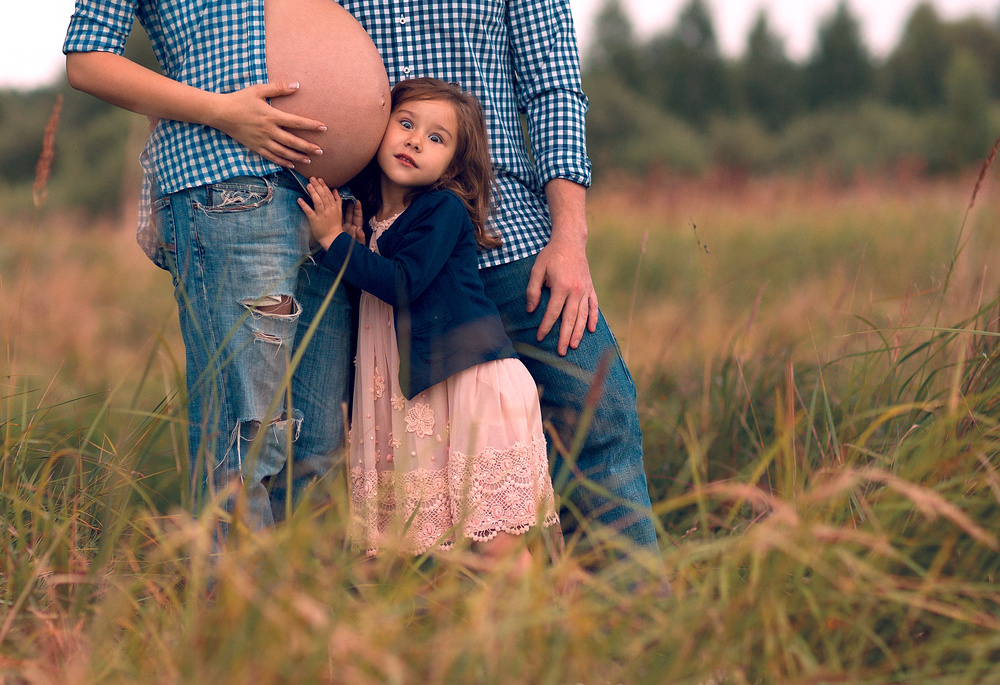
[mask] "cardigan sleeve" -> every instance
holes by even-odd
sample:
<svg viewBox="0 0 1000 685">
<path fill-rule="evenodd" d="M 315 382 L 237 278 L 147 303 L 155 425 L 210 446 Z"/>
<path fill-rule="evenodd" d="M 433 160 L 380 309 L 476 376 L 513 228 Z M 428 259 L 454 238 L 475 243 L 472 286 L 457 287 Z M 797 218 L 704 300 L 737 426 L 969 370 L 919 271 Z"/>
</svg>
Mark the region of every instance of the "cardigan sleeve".
<svg viewBox="0 0 1000 685">
<path fill-rule="evenodd" d="M 397 223 L 384 234 L 384 242 L 393 246 L 386 256 L 361 248 L 352 237 L 345 233 L 338 235 L 321 259 L 321 265 L 337 272 L 346 261 L 344 280 L 397 308 L 405 308 L 423 292 L 445 265 L 463 231 L 472 229 L 465 207 L 455 195 L 446 192 L 421 196 L 397 219 Z M 392 233 L 392 242 L 387 242 Z"/>
</svg>

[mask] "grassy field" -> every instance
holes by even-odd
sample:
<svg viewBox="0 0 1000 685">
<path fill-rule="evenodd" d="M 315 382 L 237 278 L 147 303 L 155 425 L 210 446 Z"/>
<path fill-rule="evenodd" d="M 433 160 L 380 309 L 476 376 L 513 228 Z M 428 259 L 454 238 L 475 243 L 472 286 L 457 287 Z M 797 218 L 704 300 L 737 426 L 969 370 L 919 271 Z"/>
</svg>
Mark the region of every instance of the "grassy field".
<svg viewBox="0 0 1000 685">
<path fill-rule="evenodd" d="M 179 462 L 181 349 L 168 275 L 149 264 L 136 248 L 129 220 L 97 222 L 49 212 L 0 219 L 0 446 L 0 497 L 4 519 L 0 537 L 0 683 L 921 683 L 1000 682 L 1000 541 L 995 530 L 1000 508 L 998 315 L 1000 214 L 990 179 L 862 179 L 836 186 L 819 179 L 747 179 L 722 175 L 698 181 L 607 182 L 590 193 L 591 261 L 600 299 L 638 383 L 651 490 L 674 595 L 664 599 L 655 587 L 621 587 L 614 570 L 584 577 L 575 556 L 538 567 L 521 582 L 471 572 L 462 558 L 360 560 L 345 539 L 344 479 L 331 484 L 332 502 L 263 535 L 241 537 L 210 567 L 210 526 L 184 515 Z M 206 602 L 211 572 L 214 601 Z"/>
</svg>

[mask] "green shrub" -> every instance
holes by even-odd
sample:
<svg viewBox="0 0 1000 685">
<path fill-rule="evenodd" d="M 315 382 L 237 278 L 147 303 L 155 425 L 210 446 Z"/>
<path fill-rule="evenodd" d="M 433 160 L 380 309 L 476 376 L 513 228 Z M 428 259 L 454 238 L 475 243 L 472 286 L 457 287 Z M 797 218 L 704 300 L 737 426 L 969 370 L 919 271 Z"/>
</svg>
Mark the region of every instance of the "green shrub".
<svg viewBox="0 0 1000 685">
<path fill-rule="evenodd" d="M 591 84 L 588 93 L 590 108 L 588 116 L 588 152 L 594 165 L 595 173 L 604 174 L 615 171 L 623 171 L 641 175 L 653 170 L 668 170 L 686 173 L 698 173 L 704 169 L 707 161 L 704 143 L 696 131 L 685 123 L 665 113 L 614 80 L 602 79 Z"/>
</svg>

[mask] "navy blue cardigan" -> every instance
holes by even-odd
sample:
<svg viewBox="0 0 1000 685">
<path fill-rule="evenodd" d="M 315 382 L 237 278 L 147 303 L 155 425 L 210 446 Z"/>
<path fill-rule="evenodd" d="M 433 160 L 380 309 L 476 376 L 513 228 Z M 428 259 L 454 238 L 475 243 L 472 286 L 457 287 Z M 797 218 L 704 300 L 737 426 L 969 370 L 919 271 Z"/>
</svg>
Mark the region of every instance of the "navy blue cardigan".
<svg viewBox="0 0 1000 685">
<path fill-rule="evenodd" d="M 463 202 L 450 190 L 421 193 L 378 239 L 379 255 L 361 246 L 346 233 L 338 235 L 325 253 L 320 252 L 320 263 L 330 270 L 339 271 L 346 261 L 344 276 L 346 281 L 393 306 L 400 363 L 399 381 L 402 392 L 408 399 L 457 372 L 482 362 L 516 356 L 494 303 L 486 295 L 478 271 L 474 228 Z M 371 239 L 371 230 L 365 226 L 366 235 Z"/>
</svg>

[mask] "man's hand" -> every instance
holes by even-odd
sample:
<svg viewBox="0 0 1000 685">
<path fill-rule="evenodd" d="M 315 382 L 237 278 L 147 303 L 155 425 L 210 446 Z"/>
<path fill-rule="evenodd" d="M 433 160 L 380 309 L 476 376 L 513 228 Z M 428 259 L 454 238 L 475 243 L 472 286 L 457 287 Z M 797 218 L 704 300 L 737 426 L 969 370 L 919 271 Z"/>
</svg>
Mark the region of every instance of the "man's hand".
<svg viewBox="0 0 1000 685">
<path fill-rule="evenodd" d="M 582 340 L 585 328 L 591 332 L 595 332 L 598 316 L 598 300 L 593 285 L 585 250 L 561 245 L 551 240 L 548 245 L 539 252 L 532 270 L 527 290 L 527 312 L 533 312 L 539 303 L 543 284 L 550 289 L 550 295 L 542 321 L 537 333 L 537 338 L 540 342 L 550 331 L 556 322 L 561 318 L 559 333 L 558 353 L 565 356 L 569 347 L 576 349 Z"/>
<path fill-rule="evenodd" d="M 343 223 L 344 217 L 341 197 L 336 190 L 330 190 L 322 179 L 312 177 L 306 187 L 312 201 L 312 207 L 302 198 L 298 198 L 298 203 L 308 219 L 313 237 L 324 249 L 328 249 L 333 241 L 340 233 L 347 232 L 353 237 L 353 227 L 346 232 Z"/>
<path fill-rule="evenodd" d="M 545 339 L 557 320 L 561 319 L 557 351 L 564 356 L 570 347 L 576 349 L 582 340 L 585 330 L 596 331 L 599 309 L 586 254 L 587 231 L 585 213 L 585 188 L 565 179 L 555 179 L 546 184 L 545 188 L 553 224 L 552 235 L 548 244 L 538 254 L 530 276 L 526 294 L 528 312 L 533 312 L 539 304 L 543 285 L 550 289 L 550 297 L 537 334 L 537 340 Z"/>
<path fill-rule="evenodd" d="M 321 122 L 284 112 L 271 106 L 266 99 L 293 95 L 298 90 L 299 84 L 269 83 L 249 87 L 229 93 L 219 95 L 221 105 L 215 109 L 215 119 L 210 125 L 222 131 L 238 142 L 272 162 L 286 168 L 293 168 L 297 164 L 309 164 L 312 156 L 322 155 L 323 151 L 316 145 L 294 135 L 287 129 L 320 132 L 327 129 Z"/>
</svg>

